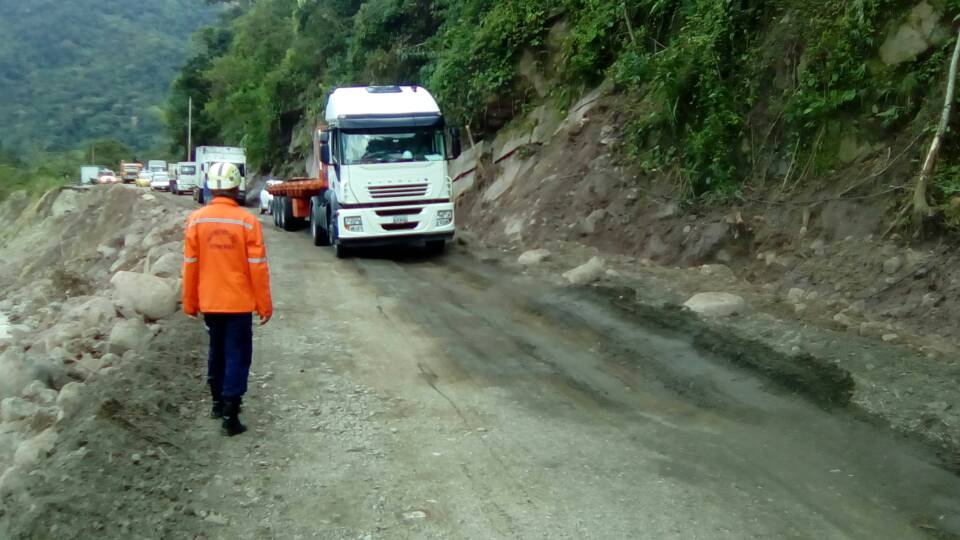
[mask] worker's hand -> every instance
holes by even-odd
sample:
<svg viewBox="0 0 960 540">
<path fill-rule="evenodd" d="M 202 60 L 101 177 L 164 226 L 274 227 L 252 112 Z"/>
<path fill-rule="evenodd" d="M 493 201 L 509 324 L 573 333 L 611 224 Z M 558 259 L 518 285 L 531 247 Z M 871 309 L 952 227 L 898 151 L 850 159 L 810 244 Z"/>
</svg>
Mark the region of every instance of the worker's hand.
<svg viewBox="0 0 960 540">
<path fill-rule="evenodd" d="M 198 315 L 196 313 L 192 314 L 190 313 L 186 313 L 186 316 L 191 319 L 196 320 L 198 319 Z"/>
<path fill-rule="evenodd" d="M 263 326 L 267 324 L 271 319 L 272 315 L 263 316 L 261 313 L 260 318 L 259 326 Z"/>
</svg>

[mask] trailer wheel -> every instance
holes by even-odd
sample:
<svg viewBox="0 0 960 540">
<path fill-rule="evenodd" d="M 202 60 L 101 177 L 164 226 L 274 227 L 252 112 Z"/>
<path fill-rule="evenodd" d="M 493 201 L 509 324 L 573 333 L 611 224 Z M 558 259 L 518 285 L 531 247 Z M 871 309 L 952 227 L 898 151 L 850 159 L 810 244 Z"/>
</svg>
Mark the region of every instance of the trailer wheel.
<svg viewBox="0 0 960 540">
<path fill-rule="evenodd" d="M 314 246 L 326 246 L 330 245 L 330 236 L 327 230 L 323 229 L 322 220 L 326 221 L 325 211 L 316 197 L 311 200 L 310 219 L 310 228 Z"/>
<path fill-rule="evenodd" d="M 293 231 L 299 228 L 301 220 L 295 217 L 293 213 L 293 201 L 288 197 L 284 196 L 282 199 L 282 228 L 286 231 Z"/>
<path fill-rule="evenodd" d="M 281 229 L 285 231 L 289 231 L 289 222 L 292 217 L 291 207 L 289 199 L 286 197 L 282 197 L 280 204 L 281 216 L 280 220 L 281 222 Z"/>
<path fill-rule="evenodd" d="M 271 202 L 272 211 L 272 215 L 274 226 L 278 228 L 280 227 L 280 220 L 279 203 L 280 197 L 275 197 Z"/>
</svg>

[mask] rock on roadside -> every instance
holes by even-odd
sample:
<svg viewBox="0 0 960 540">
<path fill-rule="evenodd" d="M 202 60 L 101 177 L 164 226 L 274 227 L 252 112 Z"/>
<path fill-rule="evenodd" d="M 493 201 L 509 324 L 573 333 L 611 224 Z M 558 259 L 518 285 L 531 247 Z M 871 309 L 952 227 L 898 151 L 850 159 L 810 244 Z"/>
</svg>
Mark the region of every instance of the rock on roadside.
<svg viewBox="0 0 960 540">
<path fill-rule="evenodd" d="M 127 319 L 118 321 L 111 330 L 108 339 L 109 352 L 117 355 L 121 355 L 127 351 L 132 350 L 138 350 L 147 339 L 148 328 L 140 319 Z"/>
<path fill-rule="evenodd" d="M 537 249 L 533 250 L 527 251 L 520 255 L 518 259 L 518 264 L 526 266 L 539 264 L 550 257 L 551 253 L 548 249 Z"/>
<path fill-rule="evenodd" d="M 598 257 L 593 257 L 586 263 L 567 272 L 562 275 L 571 285 L 585 285 L 593 282 L 600 278 L 604 271 L 604 261 Z"/>
<path fill-rule="evenodd" d="M 139 313 L 152 320 L 162 319 L 173 314 L 177 308 L 177 297 L 176 292 L 164 279 L 146 274 L 132 272 L 120 271 L 115 274 L 111 281 L 120 299 L 129 303 Z"/>
<path fill-rule="evenodd" d="M 741 297 L 730 293 L 716 292 L 697 293 L 682 305 L 688 309 L 700 315 L 708 317 L 726 317 L 741 314 L 745 314 L 748 310 L 748 306 L 745 300 Z"/>
<path fill-rule="evenodd" d="M 149 270 L 149 274 L 163 278 L 175 278 L 180 276 L 183 263 L 183 258 L 181 254 L 177 253 L 166 253 L 150 265 Z"/>
<path fill-rule="evenodd" d="M 57 399 L 57 404 L 60 409 L 58 418 L 58 422 L 72 418 L 78 413 L 82 405 L 84 384 L 75 382 L 70 382 L 63 387 L 60 392 Z"/>
</svg>

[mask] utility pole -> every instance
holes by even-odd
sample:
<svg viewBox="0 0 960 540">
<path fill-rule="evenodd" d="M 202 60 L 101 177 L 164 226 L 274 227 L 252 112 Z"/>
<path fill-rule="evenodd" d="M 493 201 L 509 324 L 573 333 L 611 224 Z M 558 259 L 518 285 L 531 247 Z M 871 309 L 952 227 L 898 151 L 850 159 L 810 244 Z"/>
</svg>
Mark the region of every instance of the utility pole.
<svg viewBox="0 0 960 540">
<path fill-rule="evenodd" d="M 187 152 L 187 156 L 186 161 L 192 161 L 192 97 L 189 97 L 188 106 L 188 129 Z"/>
<path fill-rule="evenodd" d="M 91 164 L 96 164 L 95 151 L 95 143 L 91 143 Z"/>
</svg>

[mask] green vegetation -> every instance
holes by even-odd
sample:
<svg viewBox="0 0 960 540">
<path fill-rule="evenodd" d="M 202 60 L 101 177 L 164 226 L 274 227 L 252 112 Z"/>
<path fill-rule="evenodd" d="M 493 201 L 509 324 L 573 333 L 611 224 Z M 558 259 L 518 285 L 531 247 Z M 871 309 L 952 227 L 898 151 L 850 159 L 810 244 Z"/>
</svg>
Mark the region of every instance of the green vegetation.
<svg viewBox="0 0 960 540">
<path fill-rule="evenodd" d="M 162 105 L 167 95 L 169 83 L 189 54 L 189 36 L 200 27 L 212 21 L 216 11 L 197 0 L 69 0 L 0 0 L 0 125 L 0 145 L 21 154 L 32 151 L 65 151 L 99 138 L 110 137 L 142 150 L 167 146 L 162 120 Z"/>
<path fill-rule="evenodd" d="M 892 140 L 907 132 L 912 138 L 929 128 L 944 75 L 949 38 L 913 60 L 889 66 L 879 60 L 880 44 L 916 2 L 901 0 L 816 1 L 812 0 L 559 0 L 437 0 L 259 0 L 242 11 L 229 28 L 200 36 L 205 46 L 176 83 L 173 108 L 191 94 L 199 104 L 199 142 L 246 144 L 253 162 L 267 169 L 284 161 L 297 124 L 318 114 L 324 93 L 335 85 L 419 83 L 436 93 L 447 113 L 481 133 L 494 131 L 538 97 L 517 68 L 522 55 L 532 56 L 553 84 L 552 99 L 561 106 L 588 87 L 610 78 L 624 98 L 625 152 L 648 171 L 673 170 L 690 198 L 735 198 L 747 181 L 762 181 L 776 162 L 789 161 L 791 182 L 799 182 L 838 167 L 838 143 L 850 133 L 868 141 Z M 954 178 L 959 147 L 950 146 L 941 178 Z M 933 1 L 949 21 L 960 12 L 955 2 Z M 184 131 L 179 112 L 171 115 L 171 129 L 177 136 Z"/>
<path fill-rule="evenodd" d="M 25 190 L 32 194 L 39 194 L 54 187 L 78 182 L 81 165 L 98 165 L 115 171 L 121 160 L 135 159 L 135 151 L 123 143 L 110 139 L 100 139 L 87 144 L 83 149 L 58 152 L 53 151 L 20 153 L 0 147 L 0 201 L 4 200 L 11 192 Z"/>
</svg>

